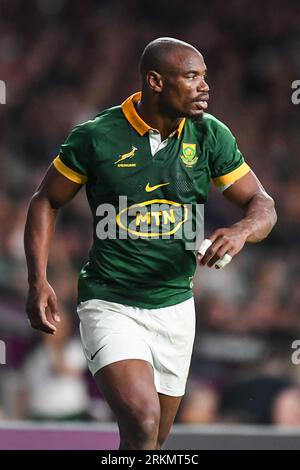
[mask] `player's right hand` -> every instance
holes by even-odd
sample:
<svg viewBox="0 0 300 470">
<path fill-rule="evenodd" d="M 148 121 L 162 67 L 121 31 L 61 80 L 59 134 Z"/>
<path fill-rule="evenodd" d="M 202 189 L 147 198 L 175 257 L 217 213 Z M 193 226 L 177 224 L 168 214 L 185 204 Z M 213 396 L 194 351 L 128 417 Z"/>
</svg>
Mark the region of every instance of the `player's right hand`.
<svg viewBox="0 0 300 470">
<path fill-rule="evenodd" d="M 50 320 L 57 322 L 59 322 L 60 318 L 58 313 L 57 300 L 55 292 L 48 282 L 45 280 L 40 283 L 29 287 L 29 290 L 26 305 L 26 310 L 31 327 L 49 334 L 55 334 L 57 329 L 55 325 Z"/>
</svg>

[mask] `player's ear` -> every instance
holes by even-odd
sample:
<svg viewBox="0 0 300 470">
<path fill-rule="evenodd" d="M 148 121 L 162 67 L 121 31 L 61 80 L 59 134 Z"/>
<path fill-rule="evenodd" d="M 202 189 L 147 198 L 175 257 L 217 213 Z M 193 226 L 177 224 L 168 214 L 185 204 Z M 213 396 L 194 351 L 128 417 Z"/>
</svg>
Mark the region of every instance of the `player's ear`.
<svg viewBox="0 0 300 470">
<path fill-rule="evenodd" d="M 153 70 L 151 70 L 147 72 L 147 83 L 150 89 L 155 92 L 158 93 L 160 93 L 161 92 L 163 87 L 163 83 L 161 75 L 157 72 Z"/>
</svg>

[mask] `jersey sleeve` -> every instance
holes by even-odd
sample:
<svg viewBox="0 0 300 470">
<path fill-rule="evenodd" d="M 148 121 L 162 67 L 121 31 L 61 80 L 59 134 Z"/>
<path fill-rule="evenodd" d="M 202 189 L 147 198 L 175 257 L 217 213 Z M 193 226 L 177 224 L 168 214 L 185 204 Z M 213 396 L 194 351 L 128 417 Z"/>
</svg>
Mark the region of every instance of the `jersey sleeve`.
<svg viewBox="0 0 300 470">
<path fill-rule="evenodd" d="M 224 190 L 240 178 L 245 175 L 250 171 L 250 167 L 245 162 L 242 154 L 238 148 L 236 140 L 228 127 L 220 122 L 217 128 L 215 149 L 211 166 L 211 176 L 215 184 L 220 190 Z"/>
<path fill-rule="evenodd" d="M 91 157 L 91 148 L 89 135 L 82 125 L 79 125 L 74 128 L 66 140 L 61 146 L 59 154 L 54 160 L 53 163 L 56 169 L 67 178 L 76 183 L 81 184 L 85 184 L 89 177 Z"/>
</svg>

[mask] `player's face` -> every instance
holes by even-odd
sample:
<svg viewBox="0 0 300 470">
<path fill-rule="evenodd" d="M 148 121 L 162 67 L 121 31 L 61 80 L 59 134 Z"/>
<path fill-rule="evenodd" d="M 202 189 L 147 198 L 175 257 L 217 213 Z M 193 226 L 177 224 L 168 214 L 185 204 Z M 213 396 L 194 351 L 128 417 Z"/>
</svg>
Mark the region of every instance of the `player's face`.
<svg viewBox="0 0 300 470">
<path fill-rule="evenodd" d="M 173 118 L 184 117 L 198 118 L 202 116 L 203 112 L 207 109 L 209 96 L 208 94 L 209 88 L 205 80 L 207 70 L 202 55 L 194 49 L 180 49 L 171 55 L 165 69 L 161 75 L 162 83 L 161 100 L 161 111 Z"/>
</svg>

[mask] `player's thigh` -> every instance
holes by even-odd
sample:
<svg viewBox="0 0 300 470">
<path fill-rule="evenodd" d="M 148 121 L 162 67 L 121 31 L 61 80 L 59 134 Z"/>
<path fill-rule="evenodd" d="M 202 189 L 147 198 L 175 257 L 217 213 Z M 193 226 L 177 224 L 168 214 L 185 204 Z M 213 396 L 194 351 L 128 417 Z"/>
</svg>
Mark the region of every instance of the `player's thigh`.
<svg viewBox="0 0 300 470">
<path fill-rule="evenodd" d="M 177 397 L 165 395 L 163 394 L 159 394 L 160 408 L 160 420 L 158 438 L 158 442 L 159 446 L 162 446 L 170 432 L 172 426 L 182 399 L 182 396 Z"/>
<path fill-rule="evenodd" d="M 151 418 L 159 421 L 160 413 L 160 405 L 158 395 L 154 383 L 153 369 L 151 364 L 146 361 L 138 359 L 119 360 L 104 367 L 97 372 L 94 377 L 98 386 L 101 390 L 116 416 L 118 420 L 129 420 L 136 417 L 143 419 Z"/>
</svg>

